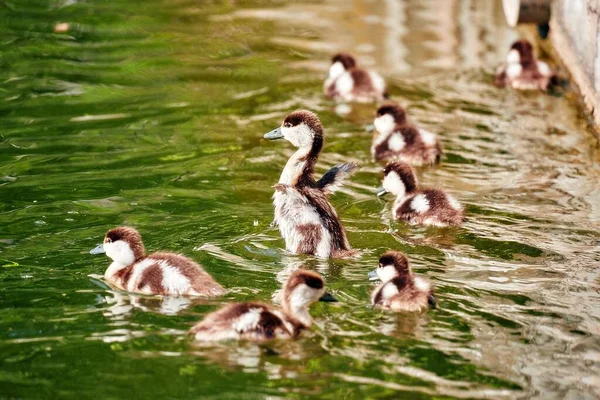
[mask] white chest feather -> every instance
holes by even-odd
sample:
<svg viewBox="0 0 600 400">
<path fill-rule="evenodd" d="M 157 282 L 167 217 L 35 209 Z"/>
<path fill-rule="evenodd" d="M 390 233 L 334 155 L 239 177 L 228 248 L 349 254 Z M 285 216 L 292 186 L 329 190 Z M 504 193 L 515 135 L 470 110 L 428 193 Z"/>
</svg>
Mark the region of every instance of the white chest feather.
<svg viewBox="0 0 600 400">
<path fill-rule="evenodd" d="M 391 298 L 399 293 L 399 291 L 396 285 L 390 282 L 391 283 L 387 283 L 382 287 L 381 292 L 381 294 L 383 299 L 387 300 Z"/>
<path fill-rule="evenodd" d="M 506 72 L 507 77 L 511 79 L 515 79 L 519 77 L 521 74 L 522 70 L 522 66 L 519 64 L 517 64 L 512 63 L 507 65 Z"/>
<path fill-rule="evenodd" d="M 279 228 L 280 232 L 286 243 L 286 248 L 289 252 L 296 253 L 300 244 L 304 238 L 299 226 L 314 225 L 321 228 L 321 237 L 317 247 L 316 255 L 323 257 L 328 257 L 331 250 L 330 246 L 331 240 L 330 233 L 322 227 L 323 224 L 320 216 L 316 210 L 300 192 L 293 188 L 289 188 L 284 192 L 276 191 L 274 195 L 275 220 Z"/>
<path fill-rule="evenodd" d="M 336 80 L 335 85 L 336 90 L 341 96 L 345 96 L 350 94 L 354 87 L 354 80 L 349 72 L 345 72 Z"/>
</svg>

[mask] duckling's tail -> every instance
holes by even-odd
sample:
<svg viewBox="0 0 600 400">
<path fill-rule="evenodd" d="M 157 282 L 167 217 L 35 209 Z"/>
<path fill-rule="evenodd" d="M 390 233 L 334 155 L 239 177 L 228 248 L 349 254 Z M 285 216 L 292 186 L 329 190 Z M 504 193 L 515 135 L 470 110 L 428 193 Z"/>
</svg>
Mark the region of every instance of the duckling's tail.
<svg viewBox="0 0 600 400">
<path fill-rule="evenodd" d="M 358 164 L 354 162 L 349 162 L 332 167 L 329 171 L 328 170 L 318 182 L 317 180 L 317 187 L 322 189 L 327 192 L 333 193 L 339 189 L 343 184 L 345 179 L 354 173 L 357 168 L 358 168 Z"/>
<path fill-rule="evenodd" d="M 563 92 L 568 88 L 569 84 L 569 80 L 563 76 L 560 76 L 554 73 L 550 78 L 548 83 L 547 90 L 552 94 L 559 94 Z"/>
<path fill-rule="evenodd" d="M 431 309 L 436 309 L 437 307 L 437 300 L 433 294 L 429 294 L 428 299 L 428 304 Z"/>
</svg>

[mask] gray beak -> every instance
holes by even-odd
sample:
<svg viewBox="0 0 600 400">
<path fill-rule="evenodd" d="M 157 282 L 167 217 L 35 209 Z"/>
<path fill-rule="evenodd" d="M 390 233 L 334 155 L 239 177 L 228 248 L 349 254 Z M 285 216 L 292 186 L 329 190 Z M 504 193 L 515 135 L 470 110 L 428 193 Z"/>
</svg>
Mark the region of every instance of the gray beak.
<svg viewBox="0 0 600 400">
<path fill-rule="evenodd" d="M 264 138 L 270 140 L 275 140 L 280 139 L 284 137 L 281 131 L 281 127 L 279 127 L 265 134 L 264 133 Z"/>
<path fill-rule="evenodd" d="M 338 302 L 338 299 L 331 294 L 327 292 L 325 292 L 325 293 L 320 299 L 319 297 L 319 301 L 324 302 Z"/>
<path fill-rule="evenodd" d="M 376 269 L 368 273 L 369 282 L 370 281 L 374 281 L 379 280 L 378 274 Z"/>
<path fill-rule="evenodd" d="M 379 187 L 376 191 L 377 196 L 380 197 L 388 193 L 387 190 L 382 187 Z"/>
<path fill-rule="evenodd" d="M 93 255 L 104 254 L 105 252 L 103 248 L 103 244 L 100 244 L 88 252 Z"/>
<path fill-rule="evenodd" d="M 365 129 L 367 132 L 371 132 L 375 130 L 375 125 L 373 124 L 368 124 L 370 125 L 366 125 Z"/>
</svg>

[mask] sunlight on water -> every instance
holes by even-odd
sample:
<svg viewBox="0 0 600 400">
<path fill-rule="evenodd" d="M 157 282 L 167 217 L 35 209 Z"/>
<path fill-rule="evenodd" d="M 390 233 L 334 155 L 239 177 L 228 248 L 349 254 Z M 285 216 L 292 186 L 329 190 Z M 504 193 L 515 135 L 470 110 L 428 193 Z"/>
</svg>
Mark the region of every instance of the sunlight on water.
<svg viewBox="0 0 600 400">
<path fill-rule="evenodd" d="M 349 398 L 594 398 L 600 396 L 600 282 L 596 274 L 600 260 L 600 169 L 598 145 L 573 92 L 560 95 L 506 92 L 492 86 L 493 71 L 518 33 L 505 27 L 500 1 L 449 0 L 359 1 L 326 0 L 287 4 L 273 1 L 147 1 L 134 7 L 128 1 L 27 0 L 7 3 L 0 11 L 3 16 L 1 50 L 0 206 L 1 340 L 0 394 L 9 398 L 153 397 L 276 398 L 328 395 Z M 409 228 L 390 219 L 391 199 L 374 195 L 382 177 L 381 166 L 370 160 L 372 105 L 336 106 L 322 98 L 321 87 L 333 51 L 352 50 L 363 64 L 376 69 L 389 80 L 392 97 L 407 107 L 410 120 L 441 136 L 445 153 L 440 166 L 417 171 L 423 185 L 444 187 L 466 205 L 468 219 L 463 227 L 450 229 Z M 272 188 L 293 149 L 288 143 L 267 143 L 261 136 L 280 124 L 284 115 L 299 107 L 317 111 L 325 127 L 326 143 L 317 167 L 317 175 L 342 162 L 357 161 L 361 169 L 332 200 L 360 257 L 333 261 L 286 254 L 277 228 L 273 227 Z M 186 331 L 210 311 L 233 300 L 279 301 L 279 286 L 293 270 L 302 267 L 320 271 L 341 303 L 314 306 L 315 327 L 297 342 L 264 345 L 223 343 L 209 346 L 191 343 Z M 221 299 L 178 299 L 137 296 L 111 290 L 101 279 L 109 258 L 89 255 L 107 230 L 120 224 L 138 227 L 148 249 L 180 251 L 201 263 L 230 292 Z M 367 278 L 379 255 L 390 248 L 407 252 L 417 273 L 425 275 L 435 283 L 440 308 L 423 315 L 394 315 L 368 306 L 372 285 Z"/>
</svg>

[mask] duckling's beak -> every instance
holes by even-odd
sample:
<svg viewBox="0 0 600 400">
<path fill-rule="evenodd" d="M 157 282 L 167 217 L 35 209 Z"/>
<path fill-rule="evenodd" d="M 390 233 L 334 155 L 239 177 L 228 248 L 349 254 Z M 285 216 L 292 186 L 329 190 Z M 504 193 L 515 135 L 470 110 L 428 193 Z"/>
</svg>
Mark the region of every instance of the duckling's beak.
<svg viewBox="0 0 600 400">
<path fill-rule="evenodd" d="M 377 196 L 380 197 L 388 193 L 388 192 L 385 188 L 381 187 L 379 187 L 376 191 Z"/>
<path fill-rule="evenodd" d="M 280 139 L 284 137 L 281 131 L 281 127 L 279 127 L 265 134 L 264 133 L 264 138 L 270 140 L 275 140 Z"/>
<path fill-rule="evenodd" d="M 319 301 L 324 302 L 338 302 L 338 299 L 334 296 L 331 294 L 327 292 L 325 292 L 324 295 L 319 298 Z"/>
<path fill-rule="evenodd" d="M 370 125 L 366 125 L 365 129 L 367 132 L 371 132 L 375 130 L 375 125 L 373 124 L 368 124 Z"/>
<path fill-rule="evenodd" d="M 368 273 L 368 277 L 369 281 L 374 281 L 379 280 L 378 274 L 376 269 Z"/>
<path fill-rule="evenodd" d="M 104 247 L 103 249 L 103 244 L 99 244 L 89 252 L 90 254 L 95 255 L 100 254 L 104 254 L 105 252 Z"/>
</svg>

